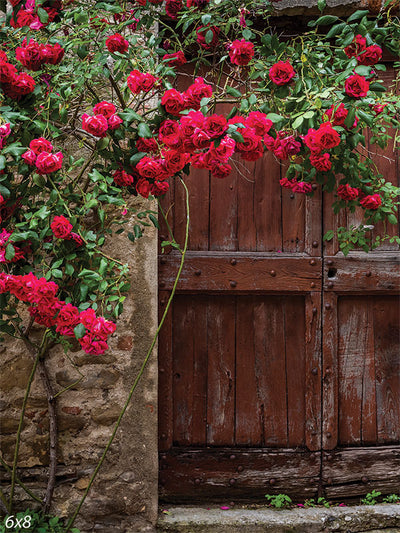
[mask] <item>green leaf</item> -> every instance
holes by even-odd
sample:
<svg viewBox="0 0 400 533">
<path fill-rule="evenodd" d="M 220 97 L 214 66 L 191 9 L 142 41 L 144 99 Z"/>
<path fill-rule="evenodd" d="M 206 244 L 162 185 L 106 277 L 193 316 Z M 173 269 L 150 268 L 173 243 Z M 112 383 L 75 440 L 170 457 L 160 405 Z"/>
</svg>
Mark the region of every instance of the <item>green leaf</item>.
<svg viewBox="0 0 400 533">
<path fill-rule="evenodd" d="M 395 225 L 398 221 L 396 216 L 393 214 L 389 214 L 387 218 L 388 222 Z"/>
<path fill-rule="evenodd" d="M 332 24 L 338 20 L 338 17 L 336 16 L 330 15 L 326 15 L 317 19 L 316 23 L 317 27 L 319 25 L 328 25 Z"/>
<path fill-rule="evenodd" d="M 6 158 L 2 155 L 0 155 L 0 170 L 3 170 L 5 168 L 6 164 Z"/>
<path fill-rule="evenodd" d="M 110 138 L 108 137 L 104 137 L 99 140 L 96 145 L 97 150 L 102 150 L 106 148 L 109 144 L 110 142 Z"/>
<path fill-rule="evenodd" d="M 232 87 L 227 87 L 226 89 L 226 93 L 234 97 L 236 97 L 238 98 L 242 96 L 242 93 L 238 90 Z"/>
<path fill-rule="evenodd" d="M 212 18 L 210 14 L 204 14 L 206 15 L 202 15 L 201 20 L 202 24 L 205 26 L 209 23 L 211 22 L 211 18 Z"/>
<path fill-rule="evenodd" d="M 32 178 L 33 182 L 40 187 L 44 187 L 46 183 L 46 179 L 42 175 L 34 174 Z"/>
<path fill-rule="evenodd" d="M 355 119 L 356 110 L 355 107 L 351 107 L 345 119 L 344 123 L 347 128 L 351 128 L 353 126 Z"/>
<path fill-rule="evenodd" d="M 296 118 L 292 124 L 292 128 L 295 129 L 296 129 L 302 125 L 304 119 L 303 116 L 300 116 Z"/>
<path fill-rule="evenodd" d="M 326 6 L 326 0 L 318 0 L 317 5 L 320 12 L 322 13 Z"/>
<path fill-rule="evenodd" d="M 208 45 L 209 44 L 212 42 L 214 34 L 213 34 L 212 30 L 208 30 L 205 35 L 205 41 Z"/>
<path fill-rule="evenodd" d="M 14 258 L 15 254 L 15 250 L 14 246 L 10 243 L 6 246 L 5 255 L 5 259 L 9 261 L 10 261 Z"/>
<path fill-rule="evenodd" d="M 359 109 L 357 113 L 359 118 L 363 120 L 368 126 L 371 126 L 373 124 L 374 118 L 373 116 L 367 113 L 360 109 Z"/>
<path fill-rule="evenodd" d="M 386 90 L 385 86 L 377 82 L 374 82 L 370 84 L 369 89 L 375 92 L 385 92 Z"/>
<path fill-rule="evenodd" d="M 38 16 L 40 20 L 43 24 L 46 24 L 48 22 L 49 18 L 49 14 L 41 7 L 39 7 L 37 11 Z"/>
<path fill-rule="evenodd" d="M 371 71 L 371 67 L 363 65 L 358 65 L 355 69 L 354 68 L 355 72 L 361 76 L 369 76 Z"/>
<path fill-rule="evenodd" d="M 158 229 L 159 229 L 159 224 L 157 219 L 153 214 L 149 214 L 149 217 L 148 217 L 152 222 L 154 226 Z"/>
<path fill-rule="evenodd" d="M 140 137 L 145 138 L 150 138 L 152 137 L 152 133 L 148 125 L 147 124 L 142 122 L 138 126 L 138 133 Z"/>
<path fill-rule="evenodd" d="M 271 120 L 274 123 L 284 120 L 284 117 L 275 113 L 271 113 L 267 114 L 267 119 Z"/>
<path fill-rule="evenodd" d="M 147 154 L 144 152 L 140 152 L 136 153 L 131 156 L 129 161 L 131 165 L 135 165 Z"/>
<path fill-rule="evenodd" d="M 74 328 L 75 339 L 81 339 L 86 333 L 86 329 L 84 325 L 81 323 Z"/>
<path fill-rule="evenodd" d="M 343 29 L 347 26 L 347 23 L 343 22 L 344 23 L 340 23 L 332 27 L 327 34 L 326 37 L 328 39 L 337 35 L 341 33 Z"/>
<path fill-rule="evenodd" d="M 347 22 L 348 23 L 358 20 L 365 16 L 369 14 L 369 10 L 358 10 L 348 17 Z"/>
<path fill-rule="evenodd" d="M 253 37 L 253 34 L 250 29 L 247 28 L 243 30 L 242 33 L 244 39 L 249 40 Z"/>
</svg>

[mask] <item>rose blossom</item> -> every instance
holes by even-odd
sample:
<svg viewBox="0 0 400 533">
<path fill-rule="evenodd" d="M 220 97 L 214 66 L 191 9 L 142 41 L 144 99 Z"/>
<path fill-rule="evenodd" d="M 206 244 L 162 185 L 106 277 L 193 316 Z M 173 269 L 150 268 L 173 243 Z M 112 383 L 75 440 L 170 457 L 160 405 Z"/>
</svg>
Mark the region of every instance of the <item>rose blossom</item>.
<svg viewBox="0 0 400 533">
<path fill-rule="evenodd" d="M 249 42 L 244 39 L 233 41 L 229 48 L 229 56 L 232 63 L 239 66 L 246 66 L 254 56 L 254 47 L 253 43 Z"/>
<path fill-rule="evenodd" d="M 30 142 L 29 147 L 36 155 L 38 155 L 43 152 L 50 152 L 54 149 L 52 145 L 49 141 L 42 137 L 38 137 L 40 138 L 34 139 Z"/>
<path fill-rule="evenodd" d="M 90 116 L 86 113 L 82 115 L 82 128 L 86 131 L 94 136 L 101 138 L 107 136 L 108 124 L 107 119 L 102 115 Z"/>
<path fill-rule="evenodd" d="M 73 228 L 72 224 L 71 224 L 67 218 L 61 215 L 62 216 L 55 216 L 50 226 L 53 233 L 56 238 L 63 239 L 68 239 L 70 235 Z"/>
<path fill-rule="evenodd" d="M 37 155 L 33 150 L 29 150 L 24 153 L 21 156 L 27 164 L 32 166 L 35 165 Z"/>
<path fill-rule="evenodd" d="M 166 112 L 175 115 L 179 115 L 181 111 L 185 108 L 185 100 L 184 95 L 175 89 L 168 89 L 164 94 L 161 99 L 161 104 L 164 105 Z"/>
<path fill-rule="evenodd" d="M 363 208 L 368 209 L 374 210 L 378 209 L 381 204 L 382 204 L 382 200 L 379 194 L 374 194 L 372 195 L 368 195 L 363 198 L 360 200 L 360 204 Z"/>
<path fill-rule="evenodd" d="M 325 153 L 323 154 L 311 154 L 310 159 L 311 164 L 319 171 L 321 172 L 325 172 L 330 170 L 332 166 L 332 162 L 330 160 L 330 155 L 329 153 Z"/>
<path fill-rule="evenodd" d="M 357 58 L 357 60 L 360 65 L 364 65 L 368 66 L 373 65 L 379 62 L 382 57 L 382 48 L 377 45 L 371 45 L 366 48 Z"/>
<path fill-rule="evenodd" d="M 114 172 L 113 177 L 114 182 L 119 186 L 129 186 L 133 184 L 134 182 L 134 177 L 126 172 L 126 171 L 122 169 L 119 169 Z"/>
<path fill-rule="evenodd" d="M 260 136 L 266 135 L 271 128 L 273 124 L 271 120 L 267 119 L 265 114 L 258 111 L 251 111 L 245 121 L 245 125 L 254 129 L 255 133 Z"/>
<path fill-rule="evenodd" d="M 356 98 L 361 98 L 366 96 L 368 92 L 369 88 L 369 83 L 364 77 L 357 74 L 354 74 L 348 78 L 345 82 L 345 91 L 348 96 Z"/>
<path fill-rule="evenodd" d="M 116 112 L 116 108 L 114 104 L 106 101 L 104 101 L 97 103 L 93 108 L 93 113 L 96 115 L 102 115 L 107 119 L 108 119 Z"/>
<path fill-rule="evenodd" d="M 183 6 L 182 5 L 182 1 L 180 0 L 166 0 L 165 11 L 168 16 L 173 19 L 177 19 L 179 11 L 181 11 Z"/>
<path fill-rule="evenodd" d="M 108 119 L 108 125 L 110 130 L 114 130 L 118 129 L 121 124 L 123 124 L 123 121 L 118 115 L 114 114 L 109 118 Z"/>
<path fill-rule="evenodd" d="M 46 152 L 41 152 L 37 157 L 35 162 L 37 170 L 39 174 L 49 174 L 56 171 L 61 169 L 62 165 L 63 155 L 60 151 L 55 154 L 51 154 Z"/>
<path fill-rule="evenodd" d="M 168 66 L 179 66 L 183 65 L 188 62 L 187 61 L 182 51 L 180 51 L 173 53 L 169 54 L 165 54 L 162 59 L 167 62 Z"/>
<path fill-rule="evenodd" d="M 269 77 L 272 82 L 279 86 L 287 85 L 291 80 L 296 74 L 296 73 L 289 61 L 283 62 L 284 61 L 279 61 L 272 66 L 269 71 Z"/>
<path fill-rule="evenodd" d="M 335 147 L 340 144 L 340 136 L 338 132 L 332 128 L 330 122 L 326 122 L 321 124 L 319 128 L 315 132 L 313 138 L 313 143 L 318 151 L 327 150 Z"/>
<path fill-rule="evenodd" d="M 349 58 L 354 57 L 360 54 L 366 47 L 366 38 L 358 34 L 353 41 L 349 46 L 345 47 L 344 51 Z"/>
<path fill-rule="evenodd" d="M 147 199 L 149 195 L 150 193 L 151 195 L 152 186 L 148 180 L 144 178 L 140 178 L 142 179 L 139 179 L 136 185 L 136 191 L 143 197 Z"/>
<path fill-rule="evenodd" d="M 204 26 L 200 26 L 196 31 L 196 40 L 200 47 L 206 50 L 210 50 L 215 49 L 218 44 L 219 40 L 220 29 L 217 27 L 209 24 Z M 212 38 L 210 42 L 206 42 L 206 35 L 208 31 L 212 31 Z"/>
<path fill-rule="evenodd" d="M 353 200 L 359 196 L 359 190 L 356 188 L 354 188 L 347 184 L 342 185 L 338 186 L 337 191 L 337 195 L 342 199 L 346 201 Z"/>
<path fill-rule="evenodd" d="M 108 49 L 111 53 L 118 52 L 122 54 L 126 52 L 128 50 L 129 46 L 129 42 L 125 39 L 124 40 L 123 36 L 118 33 L 115 34 L 111 36 L 109 36 L 106 40 L 106 45 Z"/>
</svg>

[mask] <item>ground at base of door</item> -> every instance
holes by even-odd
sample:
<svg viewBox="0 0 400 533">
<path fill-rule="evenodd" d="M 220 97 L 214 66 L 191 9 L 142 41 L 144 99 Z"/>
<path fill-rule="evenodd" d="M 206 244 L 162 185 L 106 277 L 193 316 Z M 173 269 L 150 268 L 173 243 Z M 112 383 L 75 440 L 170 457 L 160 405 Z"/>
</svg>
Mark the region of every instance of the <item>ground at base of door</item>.
<svg viewBox="0 0 400 533">
<path fill-rule="evenodd" d="M 363 506 L 277 510 L 268 508 L 254 509 L 240 509 L 236 508 L 224 510 L 214 505 L 209 507 L 177 506 L 165 506 L 158 521 L 157 532 L 162 533 L 400 533 L 400 504 L 379 504 L 372 506 Z"/>
</svg>

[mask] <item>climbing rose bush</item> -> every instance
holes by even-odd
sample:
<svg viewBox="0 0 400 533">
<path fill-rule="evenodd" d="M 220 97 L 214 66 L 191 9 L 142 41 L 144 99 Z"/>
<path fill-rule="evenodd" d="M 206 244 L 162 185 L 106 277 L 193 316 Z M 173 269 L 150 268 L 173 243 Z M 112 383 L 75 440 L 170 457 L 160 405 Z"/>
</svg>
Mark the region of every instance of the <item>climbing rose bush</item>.
<svg viewBox="0 0 400 533">
<path fill-rule="evenodd" d="M 151 209 L 134 210 L 130 197 L 157 198 L 168 192 L 171 181 L 188 173 L 191 167 L 209 170 L 212 179 L 226 179 L 239 160 L 253 163 L 270 151 L 282 165 L 281 186 L 297 194 L 313 195 L 318 188 L 336 193 L 334 210 L 359 208 L 364 214 L 363 224 L 339 235 L 344 254 L 357 245 L 368 251 L 379 243 L 368 233 L 370 225 L 380 221 L 396 224 L 398 190 L 379 173 L 366 148 L 366 127 L 370 130 L 370 141 L 385 149 L 399 125 L 399 99 L 394 87 L 381 84 L 383 50 L 399 55 L 399 20 L 389 11 L 374 19 L 367 11 L 356 11 L 346 20 L 323 14 L 299 36 L 281 42 L 269 21 L 274 4 L 244 1 L 239 7 L 235 1 L 138 1 L 129 5 L 94 3 L 89 15 L 83 2 L 12 1 L 13 14 L 5 20 L 0 37 L 0 173 L 0 241 L 2 332 L 18 336 L 29 334 L 32 322 L 42 326 L 55 343 L 78 342 L 87 353 L 100 354 L 107 349 L 107 337 L 113 332 L 129 286 L 127 266 L 103 251 L 115 232 L 124 234 L 133 243 L 149 224 L 158 224 Z M 184 91 L 175 83 L 180 70 L 193 63 L 195 73 Z M 27 305 L 31 323 L 24 327 L 20 303 Z M 219 112 L 219 104 L 229 100 L 229 112 Z"/>
</svg>

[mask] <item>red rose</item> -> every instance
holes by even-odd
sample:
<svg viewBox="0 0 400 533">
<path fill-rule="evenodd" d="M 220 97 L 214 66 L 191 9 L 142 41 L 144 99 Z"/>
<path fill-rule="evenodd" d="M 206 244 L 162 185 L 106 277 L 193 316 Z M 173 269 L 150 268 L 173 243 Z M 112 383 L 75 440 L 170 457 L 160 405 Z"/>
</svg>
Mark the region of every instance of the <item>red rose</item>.
<svg viewBox="0 0 400 533">
<path fill-rule="evenodd" d="M 98 355 L 102 355 L 108 348 L 107 343 L 103 340 L 97 340 L 95 335 L 88 334 L 80 338 L 79 342 L 83 350 L 88 354 Z"/>
<path fill-rule="evenodd" d="M 0 82 L 3 83 L 11 83 L 17 73 L 17 70 L 14 65 L 2 60 L 0 60 Z"/>
<path fill-rule="evenodd" d="M 366 38 L 358 34 L 353 41 L 349 46 L 345 47 L 344 51 L 349 58 L 354 57 L 360 54 L 366 47 Z"/>
<path fill-rule="evenodd" d="M 212 157 L 223 162 L 227 162 L 230 157 L 234 154 L 236 144 L 235 140 L 227 136 L 225 136 L 221 141 L 218 147 L 215 148 L 213 143 L 209 151 Z"/>
<path fill-rule="evenodd" d="M 204 129 L 207 134 L 212 138 L 220 137 L 227 129 L 228 127 L 227 123 L 226 118 L 222 115 L 213 114 L 205 119 L 204 124 Z"/>
<path fill-rule="evenodd" d="M 299 182 L 294 181 L 292 185 L 292 190 L 294 193 L 298 193 L 303 194 L 310 193 L 312 190 L 312 185 L 309 183 L 301 181 Z"/>
<path fill-rule="evenodd" d="M 373 65 L 379 62 L 382 57 L 382 49 L 377 45 L 371 45 L 366 48 L 357 58 L 357 60 L 360 65 L 364 65 L 368 66 Z"/>
<path fill-rule="evenodd" d="M 42 137 L 38 137 L 40 138 L 34 139 L 30 142 L 29 147 L 36 155 L 38 155 L 43 152 L 50 152 L 54 149 L 53 148 L 52 144 L 47 140 Z"/>
<path fill-rule="evenodd" d="M 182 1 L 180 0 L 166 0 L 165 10 L 167 15 L 171 18 L 173 19 L 177 19 L 178 18 L 178 14 L 182 9 Z"/>
<path fill-rule="evenodd" d="M 69 303 L 68 304 L 64 304 L 56 318 L 56 322 L 57 326 L 56 331 L 62 335 L 74 336 L 73 328 L 79 324 L 79 311 L 76 307 Z"/>
<path fill-rule="evenodd" d="M 21 62 L 21 64 L 30 70 L 37 71 L 41 68 L 44 62 L 44 58 L 42 55 L 42 45 L 31 39 L 29 43 L 24 39 L 21 47 L 16 47 L 16 59 Z"/>
<path fill-rule="evenodd" d="M 147 156 L 145 156 L 140 160 L 136 166 L 136 169 L 140 176 L 147 179 L 151 179 L 158 180 L 167 178 L 165 171 L 162 166 L 159 160 L 153 159 Z"/>
<path fill-rule="evenodd" d="M 147 179 L 142 178 L 140 179 L 139 179 L 136 185 L 136 190 L 142 197 L 147 198 L 148 198 L 149 194 L 151 194 L 152 189 L 152 185 L 150 183 Z"/>
<path fill-rule="evenodd" d="M 155 183 L 151 185 L 150 194 L 151 194 L 156 197 L 158 197 L 161 195 L 165 194 L 169 189 L 169 183 L 165 181 L 161 181 L 163 182 L 155 182 Z"/>
<path fill-rule="evenodd" d="M 62 216 L 55 216 L 51 224 L 51 229 L 55 237 L 61 239 L 68 239 L 70 235 L 73 228 L 72 224 L 69 221 L 66 217 Z"/>
<path fill-rule="evenodd" d="M 136 142 L 136 147 L 139 152 L 156 152 L 158 149 L 158 145 L 155 139 L 153 138 L 146 139 L 144 138 L 139 138 Z"/>
<path fill-rule="evenodd" d="M 204 7 L 208 4 L 210 0 L 186 0 L 186 4 L 189 9 L 192 7 L 194 7 L 200 9 Z"/>
<path fill-rule="evenodd" d="M 229 56 L 232 63 L 239 66 L 246 66 L 254 56 L 254 47 L 253 43 L 249 42 L 244 39 L 233 41 L 229 48 Z"/>
<path fill-rule="evenodd" d="M 196 129 L 203 129 L 203 126 L 205 118 L 201 112 L 195 111 L 190 111 L 187 115 L 183 116 L 180 120 L 181 132 L 183 137 L 191 138 L 194 133 Z"/>
<path fill-rule="evenodd" d="M 89 133 L 96 137 L 100 137 L 101 138 L 107 136 L 108 124 L 107 119 L 102 115 L 89 116 L 85 113 L 82 117 L 82 128 Z"/>
<path fill-rule="evenodd" d="M 134 182 L 134 177 L 126 172 L 126 171 L 122 169 L 119 169 L 114 172 L 113 177 L 114 182 L 119 186 L 129 186 L 133 184 Z"/>
<path fill-rule="evenodd" d="M 260 136 L 265 135 L 269 131 L 273 124 L 271 120 L 267 119 L 265 114 L 258 111 L 251 111 L 245 121 L 245 125 L 254 129 L 256 134 Z"/>
<path fill-rule="evenodd" d="M 289 61 L 283 62 L 284 61 L 279 61 L 272 66 L 269 71 L 269 77 L 272 82 L 279 86 L 287 85 L 291 80 L 296 74 L 296 73 Z"/>
<path fill-rule="evenodd" d="M 255 151 L 259 148 L 259 144 L 261 140 L 261 137 L 255 134 L 254 130 L 250 128 L 238 128 L 238 132 L 242 135 L 244 141 L 238 141 L 236 144 L 236 151 L 241 153 L 244 152 L 251 152 Z"/>
<path fill-rule="evenodd" d="M 93 113 L 96 115 L 102 115 L 107 119 L 108 119 L 116 112 L 116 108 L 114 104 L 106 101 L 104 101 L 97 103 L 93 108 Z"/>
<path fill-rule="evenodd" d="M 220 29 L 217 27 L 209 24 L 205 26 L 200 26 L 196 31 L 196 40 L 200 47 L 207 50 L 215 49 L 218 44 L 219 40 Z M 206 40 L 206 36 L 209 30 L 212 32 L 212 38 L 209 43 Z"/>
<path fill-rule="evenodd" d="M 163 152 L 164 160 L 165 167 L 167 172 L 171 175 L 173 175 L 182 170 L 188 161 L 189 155 L 181 151 L 173 150 L 170 150 Z"/>
<path fill-rule="evenodd" d="M 330 160 L 330 155 L 329 153 L 325 153 L 320 155 L 316 154 L 311 154 L 310 159 L 311 164 L 319 171 L 321 172 L 325 172 L 330 170 L 332 166 L 332 162 Z"/>
<path fill-rule="evenodd" d="M 21 96 L 29 94 L 34 90 L 35 86 L 35 82 L 33 78 L 29 75 L 23 72 L 21 72 L 15 76 L 13 80 L 11 85 L 16 95 Z"/>
<path fill-rule="evenodd" d="M 183 65 L 188 62 L 187 61 L 182 51 L 180 51 L 173 53 L 169 54 L 165 54 L 162 59 L 167 62 L 168 66 L 179 66 Z"/>
<path fill-rule="evenodd" d="M 122 123 L 123 125 L 123 121 L 118 115 L 114 114 L 109 118 L 108 119 L 108 125 L 110 130 L 114 130 L 118 128 Z"/>
<path fill-rule="evenodd" d="M 340 144 L 340 136 L 338 132 L 332 128 L 330 122 L 325 122 L 316 130 L 314 134 L 313 143 L 319 151 L 326 150 L 336 147 Z"/>
<path fill-rule="evenodd" d="M 182 144 L 180 124 L 174 120 L 168 119 L 163 121 L 160 127 L 158 134 L 160 142 L 172 148 L 177 148 Z"/>
<path fill-rule="evenodd" d="M 108 49 L 111 53 L 118 52 L 122 54 L 126 52 L 127 51 L 129 46 L 129 42 L 125 39 L 124 40 L 123 36 L 118 33 L 116 33 L 106 39 L 106 45 Z"/>
<path fill-rule="evenodd" d="M 342 185 L 338 186 L 337 191 L 337 195 L 342 199 L 346 201 L 348 201 L 353 200 L 359 196 L 359 190 L 356 188 L 354 188 L 347 184 Z"/>
<path fill-rule="evenodd" d="M 220 163 L 222 164 L 213 165 L 210 170 L 211 170 L 212 177 L 213 176 L 219 179 L 221 179 L 225 178 L 231 173 L 232 169 L 232 168 L 229 164 L 225 163 Z"/>
<path fill-rule="evenodd" d="M 41 53 L 45 63 L 55 65 L 59 64 L 64 57 L 65 51 L 57 42 L 55 45 L 48 44 L 42 47 Z"/>
<path fill-rule="evenodd" d="M 183 94 L 174 89 L 168 89 L 164 94 L 161 99 L 161 104 L 164 105 L 166 112 L 178 116 L 185 107 L 185 99 Z"/>
<path fill-rule="evenodd" d="M 292 135 L 280 139 L 280 145 L 282 149 L 283 147 L 284 152 L 289 156 L 295 155 L 300 152 L 301 148 L 301 143 L 295 139 L 296 138 Z"/>
<path fill-rule="evenodd" d="M 33 150 L 29 150 L 24 153 L 21 156 L 27 164 L 31 165 L 31 166 L 35 165 L 36 161 L 37 155 Z"/>
<path fill-rule="evenodd" d="M 194 108 L 197 112 L 200 108 L 201 99 L 205 98 L 210 98 L 212 95 L 212 87 L 209 85 L 204 83 L 204 79 L 200 77 L 195 79 L 194 83 L 185 91 L 184 95 L 186 108 Z"/>
<path fill-rule="evenodd" d="M 127 84 L 130 89 L 134 94 L 138 94 L 142 91 L 148 92 L 153 88 L 158 79 L 149 73 L 142 73 L 137 70 L 132 70 L 127 79 Z"/>
<path fill-rule="evenodd" d="M 389 104 L 376 104 L 374 105 L 370 104 L 370 105 L 375 113 L 377 115 L 383 112 L 385 107 Z"/>
<path fill-rule="evenodd" d="M 251 151 L 245 151 L 240 154 L 242 159 L 246 161 L 255 161 L 259 159 L 263 156 L 263 148 L 261 142 L 259 142 L 256 149 Z"/>
<path fill-rule="evenodd" d="M 195 132 L 193 134 L 190 139 L 193 144 L 195 148 L 200 149 L 208 148 L 210 146 L 212 139 L 210 135 L 202 129 L 196 128 Z"/>
<path fill-rule="evenodd" d="M 378 209 L 381 204 L 382 204 L 382 200 L 379 194 L 374 194 L 372 195 L 368 195 L 361 199 L 360 201 L 360 205 L 365 209 L 369 209 L 374 210 Z"/>
<path fill-rule="evenodd" d="M 354 74 L 347 79 L 345 83 L 345 91 L 348 96 L 356 98 L 361 98 L 366 96 L 368 92 L 369 88 L 369 82 L 363 77 L 357 74 Z"/>
<path fill-rule="evenodd" d="M 62 168 L 63 153 L 59 152 L 55 154 L 51 154 L 46 152 L 42 152 L 37 156 L 36 163 L 36 167 L 39 174 L 49 174 L 57 171 Z"/>
</svg>

